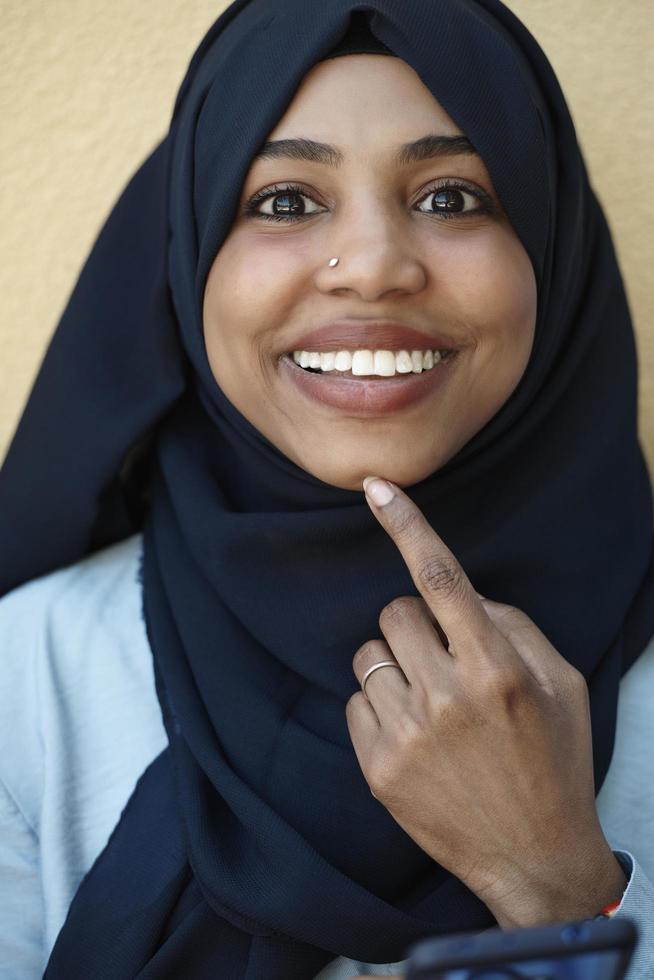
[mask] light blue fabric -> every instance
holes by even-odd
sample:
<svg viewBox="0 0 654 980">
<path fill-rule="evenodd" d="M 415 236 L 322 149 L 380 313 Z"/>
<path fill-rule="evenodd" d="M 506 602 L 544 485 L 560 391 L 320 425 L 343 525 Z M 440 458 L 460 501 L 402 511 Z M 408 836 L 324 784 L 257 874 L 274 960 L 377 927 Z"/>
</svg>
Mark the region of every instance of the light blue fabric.
<svg viewBox="0 0 654 980">
<path fill-rule="evenodd" d="M 167 743 L 155 692 L 151 656 L 141 615 L 138 576 L 141 538 L 137 535 L 83 561 L 28 583 L 0 601 L 0 980 L 30 980 L 40 976 L 79 883 L 105 845 L 141 773 Z M 654 978 L 654 652 L 654 640 L 622 681 L 618 709 L 618 729 L 612 765 L 597 802 L 602 826 L 614 850 L 624 852 L 632 865 L 630 880 L 618 914 L 634 919 L 642 935 L 629 980 Z M 321 970 L 319 980 L 343 980 L 356 974 L 386 976 L 402 971 L 403 964 L 371 965 L 338 958 Z"/>
</svg>

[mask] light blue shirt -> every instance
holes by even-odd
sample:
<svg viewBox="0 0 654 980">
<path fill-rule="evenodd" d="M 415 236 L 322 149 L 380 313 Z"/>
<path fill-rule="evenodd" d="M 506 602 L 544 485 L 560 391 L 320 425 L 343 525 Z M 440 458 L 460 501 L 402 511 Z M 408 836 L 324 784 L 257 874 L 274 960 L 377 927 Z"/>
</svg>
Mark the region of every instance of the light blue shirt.
<svg viewBox="0 0 654 980">
<path fill-rule="evenodd" d="M 104 847 L 140 775 L 167 744 L 154 685 L 152 660 L 141 614 L 138 566 L 143 540 L 137 534 L 78 563 L 25 584 L 0 601 L 0 979 L 27 980 L 40 977 L 80 881 Z M 618 914 L 634 919 L 642 935 L 628 980 L 654 978 L 654 640 L 620 683 L 616 745 L 610 770 L 598 798 L 599 818 L 612 848 L 625 854 L 632 869 Z M 340 980 L 358 974 L 383 976 L 402 971 L 405 964 L 370 965 L 337 957 L 319 973 L 320 980 Z"/>
</svg>

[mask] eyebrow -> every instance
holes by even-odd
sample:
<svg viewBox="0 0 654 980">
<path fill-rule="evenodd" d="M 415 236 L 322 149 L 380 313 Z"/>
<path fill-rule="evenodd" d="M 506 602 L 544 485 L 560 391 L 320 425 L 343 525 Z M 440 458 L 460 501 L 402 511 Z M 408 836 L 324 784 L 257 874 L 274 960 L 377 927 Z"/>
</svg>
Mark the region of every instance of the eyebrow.
<svg viewBox="0 0 654 980">
<path fill-rule="evenodd" d="M 344 160 L 344 154 L 334 146 L 304 138 L 269 141 L 263 144 L 253 159 L 285 158 L 326 164 L 337 168 Z M 395 155 L 396 162 L 402 165 L 440 157 L 460 155 L 479 155 L 467 137 L 460 135 L 453 136 L 429 134 L 415 141 L 403 144 L 399 147 Z"/>
</svg>

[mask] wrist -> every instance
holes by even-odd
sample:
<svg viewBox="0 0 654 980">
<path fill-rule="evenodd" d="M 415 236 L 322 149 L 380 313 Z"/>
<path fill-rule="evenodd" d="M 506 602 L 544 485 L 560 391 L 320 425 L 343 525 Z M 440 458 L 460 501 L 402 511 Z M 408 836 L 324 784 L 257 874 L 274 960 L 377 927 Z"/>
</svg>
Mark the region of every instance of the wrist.
<svg viewBox="0 0 654 980">
<path fill-rule="evenodd" d="M 563 863 L 559 861 L 545 867 L 532 866 L 527 874 L 515 874 L 504 879 L 494 893 L 487 898 L 480 894 L 502 929 L 525 927 L 595 917 L 606 906 L 621 900 L 628 883 L 624 870 L 605 841 L 604 846 L 594 851 L 586 860 Z"/>
</svg>

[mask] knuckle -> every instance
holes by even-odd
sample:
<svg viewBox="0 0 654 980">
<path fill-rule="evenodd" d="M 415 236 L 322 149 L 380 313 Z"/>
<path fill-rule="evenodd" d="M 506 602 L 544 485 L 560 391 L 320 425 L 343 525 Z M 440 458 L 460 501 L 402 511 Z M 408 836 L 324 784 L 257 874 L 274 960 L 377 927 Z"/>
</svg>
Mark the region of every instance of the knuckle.
<svg viewBox="0 0 654 980">
<path fill-rule="evenodd" d="M 410 713 L 404 712 L 397 721 L 394 734 L 396 743 L 400 749 L 405 750 L 417 744 L 424 736 L 425 729 L 421 722 Z"/>
<path fill-rule="evenodd" d="M 353 665 L 355 669 L 361 668 L 364 669 L 367 664 L 373 662 L 373 658 L 380 654 L 381 641 L 373 639 L 367 641 L 358 648 L 353 657 Z"/>
<path fill-rule="evenodd" d="M 509 668 L 490 668 L 485 671 L 482 686 L 483 698 L 500 704 L 510 713 L 527 701 L 530 695 L 529 675 L 526 671 Z"/>
<path fill-rule="evenodd" d="M 445 692 L 440 692 L 435 696 L 430 697 L 427 712 L 430 729 L 441 738 L 447 738 L 453 736 L 459 736 L 473 727 L 477 722 L 478 714 L 474 700 L 463 691 L 452 690 Z"/>
<path fill-rule="evenodd" d="M 422 752 L 427 731 L 421 720 L 410 712 L 406 712 L 393 723 L 392 731 L 388 732 L 383 743 L 377 746 L 374 754 L 369 758 L 366 769 L 366 778 L 373 794 L 387 803 L 398 797 L 405 782 L 407 769 L 416 758 L 416 754 Z"/>
<path fill-rule="evenodd" d="M 453 698 L 445 699 L 437 706 L 435 718 L 441 737 L 447 737 L 458 736 L 472 729 L 477 720 L 477 716 L 471 704 L 461 699 Z"/>
<path fill-rule="evenodd" d="M 455 596 L 461 592 L 463 587 L 463 576 L 460 567 L 453 559 L 439 557 L 437 558 L 427 558 L 420 563 L 417 574 L 421 586 L 429 592 L 449 598 Z"/>
<path fill-rule="evenodd" d="M 367 781 L 376 798 L 387 798 L 390 793 L 395 782 L 396 776 L 395 767 L 387 753 L 382 753 L 370 760 L 366 776 Z"/>
<path fill-rule="evenodd" d="M 379 624 L 381 628 L 390 627 L 399 622 L 404 622 L 411 614 L 415 612 L 417 601 L 416 597 L 406 596 L 402 596 L 394 599 L 383 608 L 379 616 Z"/>
<path fill-rule="evenodd" d="M 520 609 L 512 605 L 502 604 L 498 610 L 500 618 L 503 620 L 519 621 L 524 615 Z"/>
<path fill-rule="evenodd" d="M 345 708 L 346 715 L 350 716 L 357 711 L 358 707 L 365 701 L 365 697 L 362 691 L 359 690 L 350 697 L 346 703 Z"/>
<path fill-rule="evenodd" d="M 524 611 L 515 606 L 509 605 L 501 607 L 497 615 L 496 622 L 505 632 L 505 635 L 509 638 L 514 637 L 519 638 L 524 637 L 528 637 L 533 634 L 534 628 L 534 623 Z"/>
<path fill-rule="evenodd" d="M 568 664 L 566 672 L 566 679 L 572 694 L 580 699 L 585 700 L 588 696 L 588 687 L 586 679 L 582 673 L 572 665 Z"/>
</svg>

